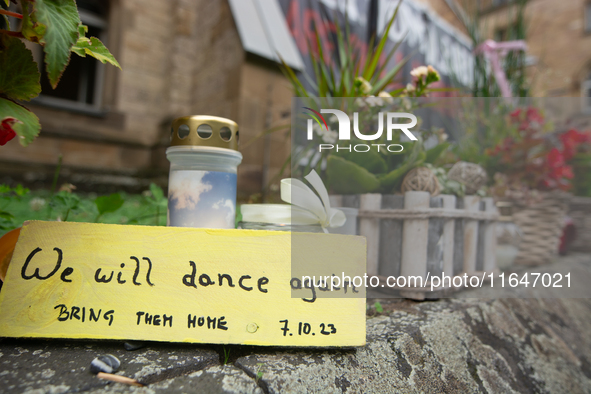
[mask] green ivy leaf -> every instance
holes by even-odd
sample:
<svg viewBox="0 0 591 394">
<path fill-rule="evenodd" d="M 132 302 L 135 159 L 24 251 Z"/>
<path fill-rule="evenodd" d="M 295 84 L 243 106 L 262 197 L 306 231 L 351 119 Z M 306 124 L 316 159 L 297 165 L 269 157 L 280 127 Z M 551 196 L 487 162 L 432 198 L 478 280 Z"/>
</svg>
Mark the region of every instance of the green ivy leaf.
<svg viewBox="0 0 591 394">
<path fill-rule="evenodd" d="M 114 193 L 110 195 L 97 197 L 94 202 L 97 207 L 100 216 L 106 213 L 113 212 L 117 211 L 123 204 L 124 200 L 119 193 Z"/>
<path fill-rule="evenodd" d="M 44 46 L 46 67 L 49 79 L 54 89 L 57 85 L 63 72 L 69 61 L 71 48 L 77 42 L 79 34 L 78 28 L 80 21 L 75 1 L 73 0 L 36 0 L 35 4 L 37 20 L 46 26 L 46 34 L 39 42 Z"/>
<path fill-rule="evenodd" d="M 3 35 L 0 38 L 0 71 L 0 93 L 11 99 L 18 100 L 29 100 L 39 95 L 41 91 L 41 87 L 39 82 L 40 76 L 38 69 L 31 52 L 20 39 Z"/>
<path fill-rule="evenodd" d="M 23 10 L 23 16 L 22 23 L 21 32 L 26 39 L 33 42 L 40 43 L 46 31 L 46 26 L 43 24 L 38 22 L 36 18 L 36 13 L 31 13 L 32 6 L 29 2 L 25 0 L 21 0 L 21 6 Z"/>
<path fill-rule="evenodd" d="M 22 146 L 26 146 L 35 139 L 41 128 L 38 117 L 26 108 L 8 99 L 0 98 L 0 122 L 6 118 L 15 118 L 17 121 L 12 127 L 18 136 L 18 140 Z"/>
<path fill-rule="evenodd" d="M 119 64 L 114 57 L 110 52 L 98 38 L 94 37 L 86 38 L 88 37 L 81 36 L 71 50 L 78 55 L 82 57 L 86 57 L 86 55 L 90 55 L 103 63 L 109 63 L 119 68 L 121 68 Z"/>
</svg>

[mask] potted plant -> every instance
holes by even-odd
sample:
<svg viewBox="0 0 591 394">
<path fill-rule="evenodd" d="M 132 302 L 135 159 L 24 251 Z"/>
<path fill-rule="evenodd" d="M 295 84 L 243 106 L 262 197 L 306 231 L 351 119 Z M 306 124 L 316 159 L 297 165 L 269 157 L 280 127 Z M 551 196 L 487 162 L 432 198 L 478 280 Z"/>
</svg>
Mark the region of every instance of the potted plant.
<svg viewBox="0 0 591 394">
<path fill-rule="evenodd" d="M 571 147 L 554 138 L 548 131 L 550 126 L 540 110 L 532 106 L 516 109 L 509 114 L 507 127 L 514 131 L 495 146 L 486 150 L 487 162 L 487 169 L 493 177 L 494 183 L 490 190 L 497 199 L 511 202 L 514 207 L 513 218 L 523 233 L 523 237 L 515 264 L 530 265 L 537 265 L 550 262 L 557 252 L 567 210 L 568 190 L 572 188 L 573 170 L 567 160 L 571 155 Z"/>
</svg>

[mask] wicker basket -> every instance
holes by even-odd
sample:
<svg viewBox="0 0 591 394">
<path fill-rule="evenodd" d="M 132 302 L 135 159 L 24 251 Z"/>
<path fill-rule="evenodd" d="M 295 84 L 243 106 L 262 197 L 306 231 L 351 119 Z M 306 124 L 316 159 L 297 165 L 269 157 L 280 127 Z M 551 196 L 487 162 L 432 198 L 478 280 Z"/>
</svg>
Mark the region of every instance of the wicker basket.
<svg viewBox="0 0 591 394">
<path fill-rule="evenodd" d="M 520 245 L 520 249 L 515 261 L 515 265 L 540 265 L 550 263 L 557 255 L 565 217 L 567 213 L 569 195 L 565 193 L 553 192 L 544 194 L 541 202 L 528 206 L 514 212 L 513 217 L 514 221 L 524 234 Z"/>
<path fill-rule="evenodd" d="M 569 215 L 572 220 L 575 227 L 576 233 L 575 239 L 569 249 L 574 251 L 583 252 L 591 252 L 591 197 L 573 197 L 569 205 Z"/>
</svg>

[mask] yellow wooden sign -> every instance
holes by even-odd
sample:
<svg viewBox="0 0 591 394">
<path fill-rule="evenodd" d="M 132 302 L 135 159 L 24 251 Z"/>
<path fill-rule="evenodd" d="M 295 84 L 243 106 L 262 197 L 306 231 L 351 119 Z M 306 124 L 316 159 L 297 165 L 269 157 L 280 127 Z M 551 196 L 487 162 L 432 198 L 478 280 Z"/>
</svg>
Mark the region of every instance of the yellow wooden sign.
<svg viewBox="0 0 591 394">
<path fill-rule="evenodd" d="M 253 230 L 219 230 L 34 221 L 26 223 L 22 229 L 0 295 L 0 337 L 88 338 L 286 346 L 359 346 L 365 344 L 365 298 L 293 298 L 292 287 L 299 281 L 291 276 L 291 233 Z M 365 262 L 365 237 L 322 234 L 311 234 L 310 246 L 320 252 L 305 254 L 332 261 L 318 261 L 316 266 L 354 260 Z"/>
</svg>

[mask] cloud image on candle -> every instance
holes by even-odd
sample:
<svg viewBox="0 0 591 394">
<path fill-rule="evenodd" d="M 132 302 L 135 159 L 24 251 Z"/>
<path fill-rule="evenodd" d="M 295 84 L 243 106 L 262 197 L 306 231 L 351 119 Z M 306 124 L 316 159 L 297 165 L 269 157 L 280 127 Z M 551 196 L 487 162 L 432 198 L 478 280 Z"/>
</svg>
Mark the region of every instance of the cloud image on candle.
<svg viewBox="0 0 591 394">
<path fill-rule="evenodd" d="M 226 222 L 230 223 L 234 221 L 235 217 L 235 209 L 234 205 L 235 205 L 233 201 L 229 199 L 223 200 L 225 199 L 223 199 L 213 204 L 212 208 L 216 210 L 222 210 L 226 212 Z"/>
<path fill-rule="evenodd" d="M 169 194 L 168 198 L 169 220 L 169 225 L 185 227 L 216 228 L 235 228 L 236 174 L 220 172 L 185 170 L 171 171 L 169 182 Z"/>
</svg>

